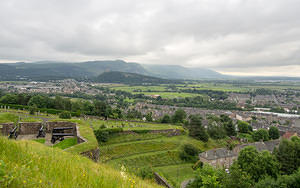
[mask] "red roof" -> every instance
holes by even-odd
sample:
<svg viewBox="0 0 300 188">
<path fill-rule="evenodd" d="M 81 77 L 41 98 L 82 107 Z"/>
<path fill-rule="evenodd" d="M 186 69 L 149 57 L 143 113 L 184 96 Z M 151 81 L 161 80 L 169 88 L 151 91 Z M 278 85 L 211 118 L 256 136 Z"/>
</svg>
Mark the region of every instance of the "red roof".
<svg viewBox="0 0 300 188">
<path fill-rule="evenodd" d="M 297 136 L 297 133 L 295 132 L 286 132 L 282 137 L 286 139 L 289 139 L 293 136 Z"/>
</svg>

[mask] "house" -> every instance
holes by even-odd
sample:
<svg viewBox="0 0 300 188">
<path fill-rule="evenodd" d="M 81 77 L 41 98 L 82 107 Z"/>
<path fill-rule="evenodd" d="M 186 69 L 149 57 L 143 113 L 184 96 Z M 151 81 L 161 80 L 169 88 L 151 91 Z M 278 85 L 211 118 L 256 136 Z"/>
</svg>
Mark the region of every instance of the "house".
<svg viewBox="0 0 300 188">
<path fill-rule="evenodd" d="M 274 148 L 278 146 L 280 142 L 280 140 L 271 140 L 273 141 L 262 142 L 258 142 L 246 144 L 239 145 L 237 146 L 232 150 L 230 150 L 226 148 L 222 148 L 214 149 L 203 152 L 199 154 L 199 158 L 203 163 L 207 163 L 215 167 L 220 167 L 229 168 L 233 163 L 235 159 L 237 159 L 239 152 L 244 148 L 248 146 L 254 146 L 258 151 L 262 151 L 264 150 L 272 152 Z"/>
<path fill-rule="evenodd" d="M 297 132 L 287 132 L 283 134 L 282 137 L 282 138 L 289 139 L 294 136 L 298 136 Z"/>
</svg>

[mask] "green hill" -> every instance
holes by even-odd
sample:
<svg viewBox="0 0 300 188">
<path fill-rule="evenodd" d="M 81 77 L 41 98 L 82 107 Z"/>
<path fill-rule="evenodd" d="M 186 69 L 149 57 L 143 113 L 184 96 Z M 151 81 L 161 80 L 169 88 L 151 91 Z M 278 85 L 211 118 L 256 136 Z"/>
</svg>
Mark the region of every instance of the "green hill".
<svg viewBox="0 0 300 188">
<path fill-rule="evenodd" d="M 180 158 L 180 154 L 184 145 L 188 143 L 202 151 L 208 150 L 212 148 L 224 147 L 226 144 L 226 140 L 215 140 L 211 139 L 206 143 L 195 139 L 188 136 L 182 127 L 169 124 L 163 124 L 144 122 L 139 122 L 117 121 L 113 120 L 109 121 L 97 120 L 92 120 L 91 124 L 94 130 L 106 130 L 100 127 L 104 126 L 109 129 L 118 128 L 116 129 L 122 128 L 123 131 L 133 131 L 133 134 L 120 134 L 116 133 L 109 136 L 107 142 L 100 142 L 99 146 L 101 152 L 100 161 L 109 165 L 119 170 L 121 166 L 125 166 L 127 170 L 140 176 L 142 175 L 141 170 L 159 173 L 162 176 L 174 187 L 179 188 L 183 181 L 194 177 L 194 171 L 192 170 L 193 162 L 189 161 L 185 161 Z M 174 129 L 181 130 L 181 135 L 171 135 L 161 132 L 151 133 L 150 130 L 169 130 Z"/>
<path fill-rule="evenodd" d="M 106 165 L 92 162 L 90 159 L 54 148 L 50 148 L 34 141 L 15 141 L 9 140 L 3 137 L 0 137 L 0 187 L 11 187 L 13 188 L 26 187 L 30 188 L 35 187 L 62 187 L 66 188 L 83 187 L 100 187 L 104 188 L 135 187 L 142 187 L 147 188 L 160 186 L 152 182 L 140 180 L 140 179 L 132 175 L 115 170 Z"/>
</svg>

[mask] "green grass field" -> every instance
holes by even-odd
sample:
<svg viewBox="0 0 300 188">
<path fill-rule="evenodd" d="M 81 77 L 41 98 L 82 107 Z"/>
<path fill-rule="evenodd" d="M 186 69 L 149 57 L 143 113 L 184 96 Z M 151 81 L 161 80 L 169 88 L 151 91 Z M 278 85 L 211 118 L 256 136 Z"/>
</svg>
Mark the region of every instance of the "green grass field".
<svg viewBox="0 0 300 188">
<path fill-rule="evenodd" d="M 175 187 L 180 187 L 181 183 L 186 180 L 191 179 L 194 175 L 194 170 L 192 169 L 193 163 L 186 163 L 188 164 L 173 165 L 160 167 L 154 168 L 155 171 L 159 173 L 159 174 L 170 182 Z"/>
<path fill-rule="evenodd" d="M 77 144 L 77 139 L 75 138 L 67 138 L 62 141 L 54 145 L 53 147 L 57 148 L 64 149 L 68 148 Z"/>
<path fill-rule="evenodd" d="M 22 187 L 26 188 L 39 187 L 67 188 L 84 187 L 122 188 L 131 187 L 138 188 L 142 187 L 146 188 L 155 187 L 160 187 L 156 184 L 149 181 L 144 181 L 128 173 L 117 171 L 106 165 L 92 162 L 90 159 L 54 148 L 47 147 L 34 141 L 15 141 L 0 137 L 0 168 L 1 172 L 0 177 L 0 187 L 6 187 L 17 188 Z"/>
<path fill-rule="evenodd" d="M 94 129 L 98 129 L 103 125 L 105 125 L 107 129 L 108 128 L 123 128 L 123 130 L 153 130 L 172 129 L 183 129 L 181 128 L 183 127 L 169 124 L 149 123 L 145 122 L 131 122 L 127 121 L 109 120 L 106 121 L 102 120 L 91 120 L 90 122 Z"/>
<path fill-rule="evenodd" d="M 36 139 L 32 140 L 42 144 L 46 144 L 45 143 L 46 140 L 43 138 L 39 138 L 41 139 Z"/>
<path fill-rule="evenodd" d="M 0 113 L 0 123 L 16 122 L 18 121 L 19 117 L 17 115 L 10 113 Z"/>
<path fill-rule="evenodd" d="M 7 123 L 12 122 L 16 123 L 17 121 L 24 122 L 41 122 L 42 120 L 42 119 L 28 115 L 21 114 L 8 112 L 0 112 L 0 123 Z"/>
</svg>

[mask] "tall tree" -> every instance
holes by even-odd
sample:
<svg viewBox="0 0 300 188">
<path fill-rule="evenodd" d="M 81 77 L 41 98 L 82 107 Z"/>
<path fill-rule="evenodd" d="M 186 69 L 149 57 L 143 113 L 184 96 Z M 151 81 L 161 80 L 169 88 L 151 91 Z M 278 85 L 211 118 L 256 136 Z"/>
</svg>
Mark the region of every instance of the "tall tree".
<svg viewBox="0 0 300 188">
<path fill-rule="evenodd" d="M 270 139 L 277 139 L 281 136 L 280 135 L 279 131 L 277 127 L 271 126 L 268 132 L 269 132 L 269 135 Z"/>
<path fill-rule="evenodd" d="M 268 141 L 269 139 L 269 134 L 267 130 L 263 129 L 258 129 L 260 130 L 255 131 L 252 135 L 254 141 L 262 141 L 260 140 L 264 141 Z"/>
<path fill-rule="evenodd" d="M 180 109 L 176 110 L 174 115 L 172 117 L 172 122 L 175 123 L 183 123 L 186 118 L 186 116 L 187 116 L 185 111 L 183 109 Z"/>
<path fill-rule="evenodd" d="M 209 137 L 206 130 L 202 125 L 202 119 L 201 117 L 196 115 L 192 115 L 191 117 L 190 115 L 189 133 L 189 137 L 190 136 L 203 141 L 206 142 L 209 140 Z"/>
<path fill-rule="evenodd" d="M 276 159 L 274 155 L 273 157 L 268 151 L 261 152 L 261 153 L 257 151 L 255 147 L 251 146 L 247 146 L 249 147 L 244 148 L 239 154 L 237 161 L 237 163 L 243 171 L 250 175 L 253 180 L 257 182 L 258 181 L 268 176 L 274 177 L 278 177 L 277 176 L 279 172 L 279 164 Z"/>
<path fill-rule="evenodd" d="M 292 173 L 300 167 L 300 143 L 299 139 L 285 140 L 285 139 L 280 142 L 278 149 L 276 148 L 274 151 L 274 153 L 281 166 L 280 170 L 285 174 L 290 174 Z"/>
<path fill-rule="evenodd" d="M 222 122 L 228 136 L 236 136 L 237 132 L 236 134 L 236 128 L 234 124 L 233 123 L 232 119 L 227 115 L 221 115 L 220 118 L 221 122 Z"/>
</svg>

